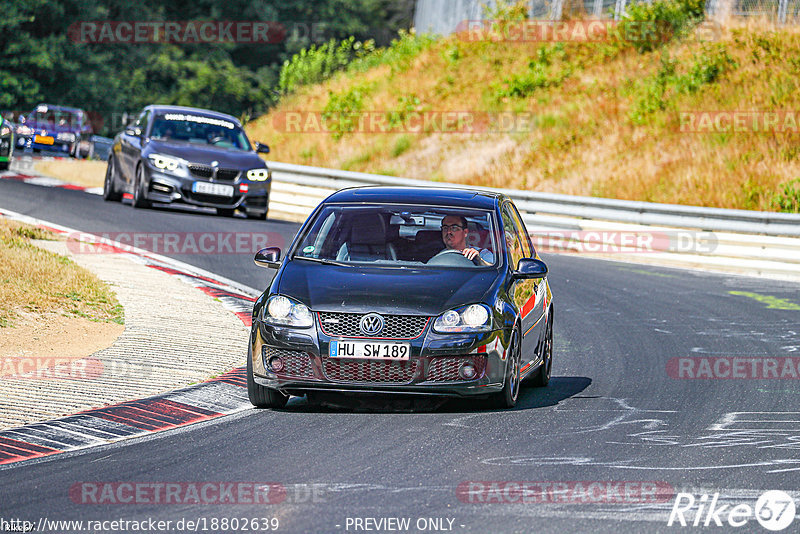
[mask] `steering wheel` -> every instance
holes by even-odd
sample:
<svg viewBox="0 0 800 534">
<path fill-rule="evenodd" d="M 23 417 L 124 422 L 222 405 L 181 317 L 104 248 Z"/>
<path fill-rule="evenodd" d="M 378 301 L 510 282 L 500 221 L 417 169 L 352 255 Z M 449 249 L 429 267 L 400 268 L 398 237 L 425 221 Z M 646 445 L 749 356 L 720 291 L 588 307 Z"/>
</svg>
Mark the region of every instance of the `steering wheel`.
<svg viewBox="0 0 800 534">
<path fill-rule="evenodd" d="M 426 262 L 429 265 L 458 266 L 474 266 L 473 261 L 463 256 L 462 251 L 454 249 L 448 249 L 446 248 L 439 252 Z"/>
</svg>

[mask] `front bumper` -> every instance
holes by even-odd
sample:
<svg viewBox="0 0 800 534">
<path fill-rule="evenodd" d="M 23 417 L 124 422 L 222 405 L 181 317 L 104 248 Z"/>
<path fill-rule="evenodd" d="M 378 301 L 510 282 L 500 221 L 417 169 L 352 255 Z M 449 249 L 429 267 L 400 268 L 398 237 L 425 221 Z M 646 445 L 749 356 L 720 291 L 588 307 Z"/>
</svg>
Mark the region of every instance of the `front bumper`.
<svg viewBox="0 0 800 534">
<path fill-rule="evenodd" d="M 253 378 L 257 384 L 287 393 L 300 395 L 310 390 L 323 391 L 373 393 L 391 393 L 411 395 L 433 395 L 459 397 L 486 395 L 502 390 L 506 369 L 504 335 L 502 330 L 473 334 L 437 334 L 430 329 L 430 320 L 419 338 L 390 340 L 407 342 L 412 346 L 408 362 L 338 358 L 327 357 L 331 339 L 353 339 L 342 337 L 329 337 L 322 332 L 317 320 L 312 328 L 296 329 L 269 325 L 254 319 L 251 340 Z M 462 379 L 459 374 L 459 367 L 468 362 L 478 370 L 474 379 Z M 285 368 L 277 374 L 268 368 L 268 360 L 275 356 L 282 357 Z"/>
<path fill-rule="evenodd" d="M 145 197 L 152 202 L 165 203 L 182 203 L 199 206 L 226 209 L 234 209 L 241 208 L 251 213 L 266 213 L 268 209 L 268 203 L 271 187 L 271 179 L 264 182 L 252 182 L 240 177 L 232 181 L 219 181 L 214 183 L 232 186 L 234 191 L 232 197 L 197 193 L 193 191 L 193 183 L 198 182 L 211 182 L 200 178 L 176 176 L 158 171 L 148 166 L 144 166 L 148 185 Z M 244 185 L 247 191 L 242 190 Z"/>
</svg>

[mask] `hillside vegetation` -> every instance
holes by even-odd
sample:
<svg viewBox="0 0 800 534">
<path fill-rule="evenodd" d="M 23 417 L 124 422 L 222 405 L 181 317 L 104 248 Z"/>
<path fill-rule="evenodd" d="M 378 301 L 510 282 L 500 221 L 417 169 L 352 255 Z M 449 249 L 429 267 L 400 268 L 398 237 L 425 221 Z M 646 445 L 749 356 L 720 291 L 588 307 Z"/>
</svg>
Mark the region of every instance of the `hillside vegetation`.
<svg viewBox="0 0 800 534">
<path fill-rule="evenodd" d="M 507 40 L 466 38 L 465 34 L 437 40 L 405 33 L 388 49 L 350 54 L 348 64 L 324 75 L 320 57 L 310 54 L 287 63 L 281 76 L 293 80 L 290 91 L 271 112 L 248 124 L 249 136 L 269 143 L 278 161 L 465 184 L 670 203 L 777 211 L 800 211 L 800 135 L 789 133 L 686 131 L 686 113 L 731 111 L 790 112 L 800 109 L 800 30 L 789 26 L 777 28 L 758 22 L 718 25 L 702 20 L 702 1 L 673 0 L 634 7 L 624 25 L 648 20 L 670 29 L 653 40 L 608 39 L 603 42 L 511 42 Z M 511 131 L 464 133 L 428 131 L 412 133 L 399 126 L 383 134 L 346 118 L 385 114 L 386 124 L 398 126 L 410 114 L 450 110 L 474 115 L 507 112 L 532 119 Z M 286 115 L 295 112 L 335 119 L 323 133 L 304 120 L 304 133 L 287 133 Z M 297 71 L 309 71 L 307 86 L 298 81 Z M 499 16 L 511 19 L 520 16 L 510 8 Z"/>
</svg>

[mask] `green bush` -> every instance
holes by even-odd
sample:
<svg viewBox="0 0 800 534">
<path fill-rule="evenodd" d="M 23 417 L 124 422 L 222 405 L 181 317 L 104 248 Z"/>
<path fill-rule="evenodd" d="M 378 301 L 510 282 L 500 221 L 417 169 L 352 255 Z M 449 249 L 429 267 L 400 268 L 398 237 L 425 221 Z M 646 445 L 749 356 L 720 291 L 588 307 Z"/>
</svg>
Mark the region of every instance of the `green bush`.
<svg viewBox="0 0 800 534">
<path fill-rule="evenodd" d="M 676 37 L 681 37 L 704 18 L 704 8 L 705 0 L 660 0 L 649 4 L 641 1 L 628 6 L 626 12 L 617 29 L 620 42 L 629 43 L 640 53 L 648 52 Z"/>
<path fill-rule="evenodd" d="M 359 118 L 359 113 L 363 108 L 363 99 L 368 90 L 366 86 L 361 85 L 353 88 L 343 93 L 337 93 L 329 92 L 329 99 L 323 111 L 322 118 L 328 128 L 332 133 L 334 139 L 340 139 L 344 133 L 354 132 Z"/>
<path fill-rule="evenodd" d="M 552 68 L 554 58 L 562 60 L 566 57 L 564 43 L 559 43 L 553 46 L 543 46 L 537 50 L 535 58 L 529 62 L 528 69 L 520 74 L 515 74 L 503 81 L 501 85 L 495 88 L 495 98 L 500 99 L 508 97 L 523 98 L 530 96 L 537 88 L 556 87 L 572 74 L 572 66 L 560 66 L 556 68 Z"/>
<path fill-rule="evenodd" d="M 358 42 L 352 36 L 338 43 L 333 39 L 317 48 L 314 44 L 308 49 L 303 49 L 289 60 L 285 61 L 281 70 L 278 83 L 279 91 L 283 94 L 289 93 L 301 86 L 319 83 L 331 77 L 334 73 L 347 67 L 355 57 L 360 57 L 374 52 L 374 41 Z"/>
<path fill-rule="evenodd" d="M 772 204 L 775 209 L 782 212 L 795 213 L 800 213 L 800 179 L 796 179 L 782 185 L 782 191 L 774 195 L 772 200 Z"/>
</svg>

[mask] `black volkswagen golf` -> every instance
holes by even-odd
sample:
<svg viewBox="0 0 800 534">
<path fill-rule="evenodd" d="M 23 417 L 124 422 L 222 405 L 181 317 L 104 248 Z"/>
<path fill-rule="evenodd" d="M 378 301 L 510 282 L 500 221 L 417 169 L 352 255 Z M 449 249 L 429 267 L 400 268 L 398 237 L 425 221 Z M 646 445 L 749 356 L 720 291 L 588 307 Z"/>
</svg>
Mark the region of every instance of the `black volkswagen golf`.
<svg viewBox="0 0 800 534">
<path fill-rule="evenodd" d="M 289 395 L 320 391 L 490 397 L 496 405 L 514 407 L 522 380 L 528 379 L 540 387 L 549 383 L 553 350 L 553 306 L 546 265 L 538 258 L 522 220 L 512 201 L 502 194 L 459 189 L 427 188 L 364 187 L 337 191 L 319 205 L 300 229 L 282 262 L 279 248 L 267 248 L 256 253 L 255 264 L 278 269 L 268 288 L 255 303 L 247 364 L 248 391 L 251 402 L 258 407 L 284 407 Z"/>
<path fill-rule="evenodd" d="M 215 208 L 220 215 L 231 216 L 239 208 L 250 218 L 266 218 L 271 187 L 271 174 L 266 164 L 256 153 L 269 153 L 268 146 L 257 143 L 253 149 L 239 121 L 232 116 L 208 110 L 173 106 L 147 106 L 135 121 L 116 137 L 109 157 L 104 187 L 104 199 L 118 201 L 126 193 L 132 195 L 133 207 L 145 208 L 154 203 L 184 203 Z"/>
</svg>

